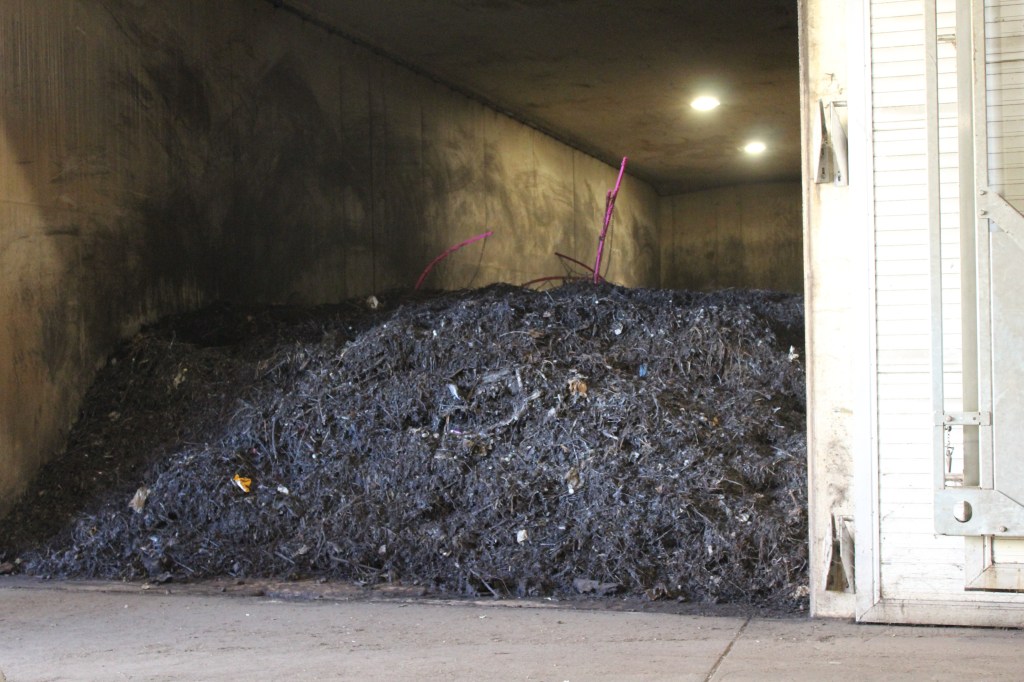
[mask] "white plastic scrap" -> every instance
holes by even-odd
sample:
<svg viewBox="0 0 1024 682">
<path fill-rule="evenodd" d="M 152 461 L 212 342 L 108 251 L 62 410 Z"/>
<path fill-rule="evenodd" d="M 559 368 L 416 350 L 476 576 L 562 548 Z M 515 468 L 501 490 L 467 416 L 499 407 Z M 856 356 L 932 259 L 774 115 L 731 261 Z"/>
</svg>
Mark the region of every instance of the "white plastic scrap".
<svg viewBox="0 0 1024 682">
<path fill-rule="evenodd" d="M 129 504 L 132 510 L 136 513 L 141 513 L 143 510 L 150 493 L 150 488 L 146 486 L 142 486 L 138 488 Z"/>
</svg>

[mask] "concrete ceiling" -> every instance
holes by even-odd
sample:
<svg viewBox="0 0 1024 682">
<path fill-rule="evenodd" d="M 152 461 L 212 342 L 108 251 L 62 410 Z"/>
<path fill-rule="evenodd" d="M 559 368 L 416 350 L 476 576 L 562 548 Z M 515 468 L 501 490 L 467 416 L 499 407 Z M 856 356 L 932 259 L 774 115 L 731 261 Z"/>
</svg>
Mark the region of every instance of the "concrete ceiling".
<svg viewBox="0 0 1024 682">
<path fill-rule="evenodd" d="M 674 194 L 718 186 L 800 178 L 800 160 L 797 16 L 797 0 L 304 0 L 305 11 L 347 35 L 434 76 L 616 166 L 623 155 L 630 157 L 629 172 L 650 182 L 661 194 Z M 723 103 L 715 111 L 700 113 L 688 103 L 700 93 L 714 93 Z M 751 139 L 763 140 L 768 150 L 760 156 L 749 156 L 740 150 Z"/>
</svg>

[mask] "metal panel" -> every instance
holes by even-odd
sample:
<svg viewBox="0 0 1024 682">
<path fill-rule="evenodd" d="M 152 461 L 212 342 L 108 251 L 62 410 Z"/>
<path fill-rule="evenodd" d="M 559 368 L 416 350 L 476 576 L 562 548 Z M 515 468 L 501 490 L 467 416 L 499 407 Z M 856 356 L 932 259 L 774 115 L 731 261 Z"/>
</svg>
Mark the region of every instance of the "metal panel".
<svg viewBox="0 0 1024 682">
<path fill-rule="evenodd" d="M 938 532 L 950 535 L 962 535 L 1024 537 L 1024 506 L 999 490 L 985 489 L 974 487 L 940 489 L 935 495 L 935 513 Z"/>
<path fill-rule="evenodd" d="M 987 195 L 991 229 L 992 287 L 992 346 L 993 372 L 992 391 L 993 413 L 999 417 L 993 427 L 994 471 L 994 487 L 1019 503 L 1024 501 L 1024 372 L 1024 278 L 1024 256 L 1019 235 L 1024 235 L 1024 219 L 998 194 L 989 190 Z M 971 585 L 971 589 L 1023 589 L 1024 563 L 1002 564 L 1000 560 L 1020 560 L 1007 551 L 1000 551 L 1000 543 L 1009 542 L 1001 538 L 992 538 L 990 566 Z M 1023 528 L 1015 535 L 1024 536 Z"/>
<path fill-rule="evenodd" d="M 975 242 L 975 165 L 972 161 L 976 144 L 973 126 L 974 112 L 974 98 L 969 96 L 974 90 L 973 46 L 979 44 L 972 25 L 972 13 L 977 3 L 959 1 L 956 8 L 956 27 L 955 32 L 957 45 L 968 49 L 957 49 L 957 119 L 959 124 L 958 153 L 960 243 L 959 255 L 960 277 L 961 364 L 962 411 L 978 413 L 979 374 L 978 370 L 977 253 Z M 962 485 L 975 486 L 979 484 L 979 423 L 962 423 L 961 434 Z"/>
<path fill-rule="evenodd" d="M 1024 380 L 1024 267 L 1024 252 L 1016 235 L 1024 235 L 1024 219 L 1001 197 L 990 191 L 987 196 L 992 226 L 990 233 L 992 266 L 992 344 L 993 372 L 992 391 L 993 411 L 998 417 L 993 434 L 993 444 L 997 457 L 993 474 L 995 487 L 1018 501 L 1024 502 Z"/>
<path fill-rule="evenodd" d="M 924 2 L 925 43 L 926 135 L 928 158 L 928 225 L 930 252 L 931 293 L 932 403 L 941 412 L 945 411 L 944 357 L 943 352 L 944 329 L 942 271 L 941 207 L 939 117 L 939 97 L 937 81 L 938 65 L 938 46 L 937 7 L 935 2 Z M 945 489 L 946 482 L 946 449 L 942 448 L 933 466 L 934 485 L 937 490 Z M 936 425 L 935 443 L 943 443 L 946 428 L 940 421 Z"/>
<path fill-rule="evenodd" d="M 941 228 L 943 188 L 933 173 L 929 176 L 932 253 L 932 341 L 933 400 L 937 411 L 934 436 L 935 528 L 940 533 L 965 536 L 965 580 L 967 590 L 1020 590 L 1024 584 L 1024 564 L 1018 563 L 1020 542 L 1006 537 L 1024 537 L 1024 423 L 1024 314 L 1024 218 L 1001 193 L 1018 191 L 1016 172 L 1024 167 L 1024 148 L 1003 132 L 1016 130 L 1024 116 L 1024 108 L 1002 106 L 1024 101 L 1024 78 L 1004 77 L 1006 58 L 1021 53 L 1021 41 L 1001 39 L 1018 31 L 1019 15 L 1010 23 L 1004 22 L 1006 7 L 1024 8 L 1020 2 L 992 2 L 986 13 L 984 0 L 958 0 L 956 13 L 959 216 L 960 230 L 959 251 L 953 259 L 945 254 Z M 943 161 L 937 151 L 940 125 L 938 67 L 928 58 L 929 139 L 932 165 L 941 167 Z M 959 337 L 942 329 L 949 315 L 942 299 L 951 262 L 959 270 Z M 962 360 L 958 376 L 950 377 L 949 346 L 959 341 Z M 961 405 L 952 409 L 946 390 L 952 379 L 960 385 Z M 939 37 L 933 28 L 925 38 L 933 56 Z M 954 451 L 960 454 L 958 472 L 952 465 Z M 959 437 L 955 447 L 950 436 L 954 431 Z M 933 17 L 931 1 L 926 12 Z M 1004 542 L 1007 551 L 996 551 Z"/>
<path fill-rule="evenodd" d="M 985 17 L 987 55 L 984 64 L 987 83 L 985 103 L 988 147 L 983 161 L 987 167 L 989 187 L 983 187 L 979 209 L 985 211 L 979 222 L 990 242 L 991 266 L 992 383 L 991 394 L 993 413 L 998 416 L 993 428 L 993 486 L 1019 502 L 1024 503 L 1024 405 L 1024 242 L 1024 219 L 1019 212 L 1024 205 L 1024 186 L 1019 181 L 1024 163 L 1024 151 L 1020 135 L 1024 125 L 1024 82 L 1021 58 L 1024 54 L 1024 2 L 1004 2 L 989 7 Z M 1020 549 L 1021 541 L 994 537 L 989 548 L 990 567 L 982 576 L 999 570 L 984 584 L 975 584 L 976 589 L 1021 587 L 1019 574 L 1024 573 Z M 1009 566 L 1018 567 L 1016 583 Z"/>
</svg>

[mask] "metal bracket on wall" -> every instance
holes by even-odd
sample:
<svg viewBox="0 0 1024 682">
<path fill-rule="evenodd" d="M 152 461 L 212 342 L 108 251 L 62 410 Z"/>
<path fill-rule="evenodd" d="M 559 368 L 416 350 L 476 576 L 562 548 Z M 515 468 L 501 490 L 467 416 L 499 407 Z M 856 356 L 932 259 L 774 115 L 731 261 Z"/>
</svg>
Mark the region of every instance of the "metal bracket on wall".
<svg viewBox="0 0 1024 682">
<path fill-rule="evenodd" d="M 977 536 L 988 535 L 1014 537 L 1024 537 L 1024 506 L 997 490 L 976 488 L 951 488 L 937 491 L 934 498 L 936 531 L 944 535 L 967 536 Z"/>
<path fill-rule="evenodd" d="M 936 413 L 935 418 L 935 425 L 940 426 L 986 426 L 991 425 L 991 414 L 987 412 L 947 412 L 945 413 Z"/>
<path fill-rule="evenodd" d="M 819 99 L 819 126 L 818 135 L 820 139 L 818 160 L 815 177 L 815 183 L 820 184 L 831 183 L 841 187 L 849 185 L 848 172 L 848 143 L 847 134 L 839 112 L 840 108 L 845 109 L 848 104 L 844 101 L 831 101 L 826 104 L 824 100 Z"/>
<path fill-rule="evenodd" d="M 1021 235 L 1021 228 L 1024 224 L 1024 216 L 998 193 L 990 189 L 979 190 L 980 198 L 978 202 L 979 206 L 980 217 L 989 219 L 992 231 L 999 231 L 1004 233 L 1019 246 L 1023 247 L 1024 235 Z"/>
<path fill-rule="evenodd" d="M 839 514 L 832 514 L 832 547 L 826 581 L 826 590 L 831 591 L 851 593 L 855 593 L 855 541 L 854 520 L 852 516 Z"/>
</svg>

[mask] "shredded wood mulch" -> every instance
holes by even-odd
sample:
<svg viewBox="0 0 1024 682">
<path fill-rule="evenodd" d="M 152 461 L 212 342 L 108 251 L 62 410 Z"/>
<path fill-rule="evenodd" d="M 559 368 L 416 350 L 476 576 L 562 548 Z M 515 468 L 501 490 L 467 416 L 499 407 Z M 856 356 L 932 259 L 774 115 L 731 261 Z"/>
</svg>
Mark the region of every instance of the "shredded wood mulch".
<svg viewBox="0 0 1024 682">
<path fill-rule="evenodd" d="M 802 609 L 807 595 L 807 496 L 802 300 L 798 296 L 760 291 L 683 292 L 572 284 L 543 292 L 507 286 L 433 295 L 396 295 L 318 308 L 220 306 L 164 320 L 127 341 L 100 372 L 62 456 L 49 463 L 0 530 L 0 558 L 11 570 L 36 576 L 176 581 L 218 577 L 338 580 L 423 586 L 435 594 L 515 596 L 590 595 L 748 605 L 783 610 Z"/>
</svg>

